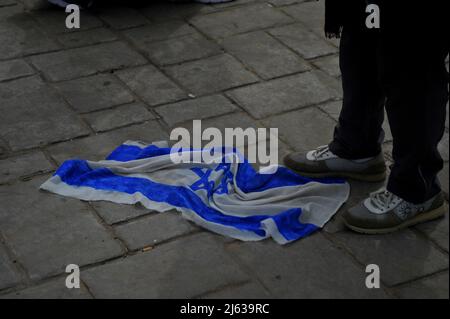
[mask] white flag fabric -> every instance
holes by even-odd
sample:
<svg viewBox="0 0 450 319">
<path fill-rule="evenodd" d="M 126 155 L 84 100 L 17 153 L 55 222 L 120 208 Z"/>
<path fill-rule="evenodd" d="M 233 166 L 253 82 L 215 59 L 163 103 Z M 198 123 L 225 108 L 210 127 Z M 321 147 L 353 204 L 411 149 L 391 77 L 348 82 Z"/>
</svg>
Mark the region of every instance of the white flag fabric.
<svg viewBox="0 0 450 319">
<path fill-rule="evenodd" d="M 156 143 L 148 145 L 141 142 L 128 141 L 113 151 L 105 160 L 96 162 L 76 159 L 64 162 L 52 177 L 42 185 L 41 189 L 62 195 L 88 201 L 108 201 L 121 204 L 140 204 L 149 209 L 163 212 L 174 209 L 181 213 L 183 217 L 211 231 L 234 238 L 246 241 L 255 241 L 271 237 L 280 244 L 285 244 L 307 236 L 324 226 L 348 198 L 350 187 L 346 181 L 337 179 L 314 179 L 303 177 L 281 166 L 273 174 L 260 174 L 246 161 L 229 160 L 243 157 L 234 149 L 225 150 L 220 154 L 221 160 L 200 161 L 192 163 L 173 163 L 173 152 L 166 143 Z M 206 150 L 183 150 L 180 154 L 195 159 L 194 153 Z"/>
</svg>

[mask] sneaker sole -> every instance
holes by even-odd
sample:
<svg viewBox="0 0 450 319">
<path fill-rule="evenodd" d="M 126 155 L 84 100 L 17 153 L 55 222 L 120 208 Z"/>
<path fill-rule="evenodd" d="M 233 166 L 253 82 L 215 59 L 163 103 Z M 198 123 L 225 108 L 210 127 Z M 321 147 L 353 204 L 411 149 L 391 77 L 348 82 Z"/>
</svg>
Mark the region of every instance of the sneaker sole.
<svg viewBox="0 0 450 319">
<path fill-rule="evenodd" d="M 351 179 L 356 181 L 371 182 L 381 182 L 385 180 L 387 176 L 386 171 L 381 173 L 371 174 L 362 174 L 354 173 L 338 172 L 316 173 L 310 173 L 294 170 L 299 174 L 306 177 L 315 178 L 338 178 Z"/>
<path fill-rule="evenodd" d="M 344 220 L 344 224 L 350 229 L 354 231 L 359 233 L 371 235 L 384 234 L 392 233 L 418 224 L 434 220 L 440 218 L 444 217 L 447 211 L 448 211 L 448 207 L 446 203 L 441 206 L 435 209 L 425 213 L 422 213 L 411 219 L 397 226 L 389 228 L 379 229 L 368 229 L 356 227 L 349 224 Z"/>
</svg>

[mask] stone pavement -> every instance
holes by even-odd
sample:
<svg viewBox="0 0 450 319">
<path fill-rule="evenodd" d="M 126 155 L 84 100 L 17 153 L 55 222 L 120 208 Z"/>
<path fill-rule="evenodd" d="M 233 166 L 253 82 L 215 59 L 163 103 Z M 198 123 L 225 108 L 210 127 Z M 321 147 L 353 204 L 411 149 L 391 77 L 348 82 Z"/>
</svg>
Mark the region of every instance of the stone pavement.
<svg viewBox="0 0 450 319">
<path fill-rule="evenodd" d="M 64 159 L 78 157 L 95 160 L 103 157 L 117 145 L 128 139 L 150 141 L 166 139 L 172 127 L 192 125 L 192 119 L 204 119 L 204 127 L 278 127 L 280 132 L 281 156 L 290 151 L 306 149 L 328 143 L 338 115 L 341 96 L 336 41 L 328 41 L 322 36 L 323 5 L 314 1 L 290 0 L 241 0 L 223 5 L 175 4 L 152 1 L 150 5 L 140 8 L 112 6 L 82 13 L 81 30 L 69 31 L 64 27 L 65 15 L 60 9 L 26 13 L 18 0 L 0 0 L 0 298 L 108 298 L 125 297 L 148 298 L 243 298 L 247 297 L 292 298 L 449 298 L 449 222 L 447 218 L 387 236 L 361 236 L 345 230 L 338 214 L 323 231 L 286 247 L 281 247 L 273 242 L 243 243 L 209 233 L 185 221 L 174 212 L 159 214 L 144 209 L 100 202 L 88 203 L 38 191 L 38 187 Z M 381 270 L 382 289 L 369 290 L 365 286 L 365 265 L 377 263 Z M 77 263 L 81 268 L 82 288 L 71 290 L 65 289 L 65 266 Z M 381 185 L 352 183 L 352 196 L 345 208 L 357 202 Z M 440 147 L 446 162 L 441 178 L 448 197 L 449 139 L 448 128 Z M 385 145 L 386 158 L 390 161 L 391 139 L 389 132 Z"/>
</svg>

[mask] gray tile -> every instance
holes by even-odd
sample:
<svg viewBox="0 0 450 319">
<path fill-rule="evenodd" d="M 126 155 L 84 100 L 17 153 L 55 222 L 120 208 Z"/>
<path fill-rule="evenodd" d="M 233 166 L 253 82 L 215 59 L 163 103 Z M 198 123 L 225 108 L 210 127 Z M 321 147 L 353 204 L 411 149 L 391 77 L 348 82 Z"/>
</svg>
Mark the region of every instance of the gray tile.
<svg viewBox="0 0 450 319">
<path fill-rule="evenodd" d="M 165 122 L 171 127 L 176 124 L 197 119 L 202 119 L 210 117 L 222 115 L 228 113 L 233 112 L 236 108 L 228 99 L 221 95 L 215 95 L 211 96 L 203 97 L 162 106 L 155 109 L 158 114 L 161 115 Z"/>
<path fill-rule="evenodd" d="M 269 0 L 269 3 L 277 7 L 285 6 L 300 3 L 307 1 L 308 0 Z"/>
<path fill-rule="evenodd" d="M 167 139 L 167 135 L 155 120 L 148 123 L 131 126 L 104 133 L 51 146 L 48 150 L 51 156 L 59 163 L 72 158 L 80 158 L 90 160 L 100 160 L 104 159 L 117 147 L 128 140 L 142 140 L 148 142 L 159 141 Z"/>
<path fill-rule="evenodd" d="M 66 100 L 76 111 L 81 113 L 90 112 L 107 108 L 122 104 L 133 102 L 134 98 L 130 92 L 114 77 L 108 74 L 100 75 L 68 81 L 56 84 L 55 86 Z"/>
<path fill-rule="evenodd" d="M 41 53 L 59 49 L 60 46 L 41 31 L 39 29 L 35 23 L 25 13 L 18 13 L 10 16 L 6 19 L 0 21 L 0 43 L 2 44 L 0 47 L 0 59 L 6 59 L 33 54 Z"/>
<path fill-rule="evenodd" d="M 314 61 L 313 64 L 329 75 L 335 77 L 339 77 L 341 74 L 339 63 L 339 56 L 337 55 L 331 55 L 333 56 L 328 56 L 320 58 Z"/>
<path fill-rule="evenodd" d="M 0 0 L 0 6 L 5 6 L 14 5 L 18 3 L 14 0 Z"/>
<path fill-rule="evenodd" d="M 281 298 L 387 298 L 386 294 L 380 289 L 371 290 L 366 288 L 365 283 L 366 274 L 363 269 L 359 267 L 347 256 L 319 234 L 309 237 L 288 246 L 281 246 L 271 241 L 267 241 L 255 243 L 236 243 L 229 246 L 229 250 L 238 257 L 269 290 L 274 297 Z"/>
<path fill-rule="evenodd" d="M 224 251 L 221 245 L 208 234 L 199 234 L 160 246 L 152 250 L 101 266 L 86 271 L 83 277 L 95 297 L 102 298 L 191 298 L 231 283 L 241 282 L 249 279 Z"/>
<path fill-rule="evenodd" d="M 449 274 L 447 270 L 446 272 L 436 275 L 422 279 L 400 287 L 394 289 L 394 293 L 399 297 L 405 299 L 449 299 Z"/>
<path fill-rule="evenodd" d="M 445 255 L 435 248 L 430 241 L 425 240 L 423 237 L 410 230 L 407 230 L 386 235 L 369 236 L 346 232 L 335 234 L 334 238 L 344 246 L 364 265 L 372 264 L 376 264 L 380 267 L 381 281 L 385 283 L 389 286 L 392 286 L 426 276 L 442 270 L 448 269 L 448 255 Z"/>
<path fill-rule="evenodd" d="M 126 205 L 118 204 L 110 202 L 102 201 L 92 202 L 91 201 L 91 205 L 101 217 L 107 223 L 111 225 L 116 223 L 123 222 L 130 219 L 149 214 L 156 213 L 146 208 L 141 205 Z"/>
<path fill-rule="evenodd" d="M 125 44 L 121 42 L 111 42 L 83 48 L 79 48 L 58 52 L 50 53 L 31 57 L 32 63 L 52 81 L 58 81 L 67 80 L 90 75 L 100 72 L 145 64 L 146 60 L 138 53 L 133 50 Z"/>
<path fill-rule="evenodd" d="M 318 106 L 321 110 L 325 112 L 332 118 L 336 121 L 338 121 L 342 106 L 342 101 L 332 101 L 325 103 Z"/>
<path fill-rule="evenodd" d="M 329 86 L 321 73 L 313 71 L 282 78 L 237 89 L 227 93 L 235 101 L 252 115 L 257 118 L 262 118 L 279 113 L 323 102 L 339 96 L 339 93 Z"/>
<path fill-rule="evenodd" d="M 445 163 L 444 165 L 444 169 L 440 172 L 438 176 L 442 186 L 442 188 L 447 198 L 448 201 L 449 199 L 449 163 Z"/>
<path fill-rule="evenodd" d="M 212 41 L 208 40 L 199 34 L 190 34 L 175 38 L 151 43 L 145 45 L 139 45 L 147 54 L 152 61 L 160 65 L 167 65 L 185 62 L 187 61 L 199 59 L 221 53 L 220 47 Z"/>
<path fill-rule="evenodd" d="M 147 19 L 135 9 L 129 7 L 114 5 L 110 7 L 103 7 L 99 13 L 99 17 L 103 20 L 110 26 L 115 29 L 125 29 L 140 26 L 149 23 L 148 19 Z"/>
<path fill-rule="evenodd" d="M 444 160 L 448 162 L 449 160 L 449 134 L 447 133 L 445 133 L 439 145 L 439 150 L 441 155 Z"/>
<path fill-rule="evenodd" d="M 156 213 L 147 217 L 137 219 L 125 224 L 122 224 L 115 227 L 115 232 L 125 243 L 130 250 L 135 250 L 149 246 L 153 246 L 171 239 L 177 237 L 188 234 L 197 229 L 197 228 L 183 218 L 180 213 L 171 210 L 170 212 Z"/>
<path fill-rule="evenodd" d="M 12 287 L 20 283 L 21 277 L 13 263 L 13 262 L 8 255 L 4 247 L 0 243 L 0 289 L 4 289 L 7 288 Z"/>
<path fill-rule="evenodd" d="M 101 43 L 113 41 L 117 39 L 116 35 L 108 29 L 104 28 L 98 28 L 86 31 L 65 33 L 57 37 L 58 41 L 63 44 L 67 48 L 74 48 L 84 46 L 93 45 Z"/>
<path fill-rule="evenodd" d="M 337 53 L 338 49 L 314 33 L 305 29 L 300 23 L 272 29 L 269 32 L 290 48 L 297 52 L 306 59 L 310 59 L 331 54 Z"/>
<path fill-rule="evenodd" d="M 241 142 L 234 139 L 230 146 L 225 139 L 227 129 L 230 130 L 241 129 L 245 131 L 247 128 L 251 128 L 256 129 L 261 125 L 249 117 L 246 113 L 241 112 L 237 112 L 212 118 L 205 119 L 201 121 L 201 125 L 200 130 L 202 131 L 208 128 L 214 128 L 218 129 L 221 133 L 222 137 L 222 145 L 227 146 L 238 147 L 247 145 L 254 144 L 249 142 L 247 138 Z M 175 126 L 185 128 L 189 131 L 191 137 L 194 133 L 193 126 L 193 121 L 181 123 Z M 202 147 L 204 147 L 212 141 L 206 138 L 201 141 Z M 186 147 L 192 146 L 193 147 L 197 147 L 190 145 L 186 145 Z M 258 135 L 256 140 L 259 140 Z M 268 137 L 264 137 L 265 140 Z M 232 134 L 232 132 L 228 134 Z"/>
<path fill-rule="evenodd" d="M 148 66 L 124 70 L 117 73 L 120 79 L 127 84 L 129 88 L 133 91 L 148 104 L 152 106 L 160 104 L 174 102 L 182 99 L 187 98 L 187 94 L 171 80 L 153 66 L 148 65 Z"/>
<path fill-rule="evenodd" d="M 32 279 L 39 279 L 64 272 L 67 264 L 76 264 L 80 266 L 94 263 L 123 254 L 121 246 L 107 232 L 88 211 L 86 205 L 78 200 L 70 199 L 40 191 L 38 188 L 49 176 L 37 178 L 29 182 L 20 182 L 10 186 L 2 186 L 0 192 L 0 200 L 3 204 L 0 208 L 0 228 L 8 244 L 15 253 L 18 259 L 27 270 Z"/>
<path fill-rule="evenodd" d="M 192 93 L 196 95 L 200 95 L 218 92 L 257 81 L 256 76 L 249 72 L 235 59 L 229 55 L 225 54 L 224 55 L 216 56 L 205 59 L 170 67 L 166 69 L 169 74 L 178 81 Z"/>
<path fill-rule="evenodd" d="M 3 113 L 0 119 L 0 125 L 2 129 L 0 132 L 0 137 L 6 141 L 13 150 L 17 150 L 26 149 L 58 141 L 65 140 L 89 134 L 89 130 L 73 112 L 68 107 L 60 97 L 37 77 L 30 77 L 0 84 L 0 103 Z"/>
<path fill-rule="evenodd" d="M 19 178 L 39 173 L 52 171 L 53 167 L 46 158 L 42 152 L 38 151 L 38 152 L 29 153 L 0 160 L 0 184 Z"/>
<path fill-rule="evenodd" d="M 235 287 L 228 287 L 224 289 L 214 292 L 207 294 L 202 298 L 207 299 L 268 299 L 272 298 L 269 292 L 260 284 L 256 282 L 252 282 L 241 285 Z"/>
<path fill-rule="evenodd" d="M 195 33 L 195 31 L 190 25 L 185 22 L 181 21 L 164 21 L 166 22 L 153 24 L 150 25 L 123 31 L 123 34 L 129 39 L 137 46 L 144 48 L 150 43 L 157 41 L 161 41 L 186 35 Z"/>
<path fill-rule="evenodd" d="M 449 252 L 449 216 L 448 211 L 444 219 L 443 218 L 416 226 L 418 230 L 424 233 L 435 242 L 442 248 Z"/>
<path fill-rule="evenodd" d="M 224 40 L 222 44 L 228 52 L 232 54 L 264 79 L 268 79 L 281 76 L 304 71 L 312 69 L 309 65 L 297 55 L 274 39 L 266 33 L 261 31 L 254 32 L 230 37 Z"/>
<path fill-rule="evenodd" d="M 111 110 L 107 110 L 91 113 L 84 116 L 93 129 L 97 132 L 107 131 L 112 129 L 117 128 L 136 123 L 147 121 L 156 118 L 153 114 L 148 111 L 144 104 L 138 103 L 134 103 L 117 107 Z"/>
<path fill-rule="evenodd" d="M 226 37 L 231 35 L 255 30 L 288 23 L 292 21 L 288 16 L 277 10 L 264 4 L 253 5 L 233 8 L 227 10 L 195 17 L 190 20 L 195 26 L 208 35 L 215 38 Z"/>
<path fill-rule="evenodd" d="M 103 25 L 102 21 L 92 13 L 86 10 L 82 12 L 81 18 L 80 29 L 68 29 L 65 23 L 67 15 L 64 10 L 56 9 L 49 9 L 45 10 L 33 11 L 31 14 L 35 20 L 37 20 L 41 27 L 46 33 L 51 34 L 59 34 L 64 33 L 79 32 L 89 30 L 100 27 Z"/>
<path fill-rule="evenodd" d="M 82 286 L 78 289 L 68 289 L 65 284 L 66 276 L 61 278 L 53 279 L 47 282 L 18 291 L 9 293 L 4 295 L 0 295 L 0 299 L 91 299 L 91 296 L 84 286 Z"/>
<path fill-rule="evenodd" d="M 286 142 L 290 146 L 297 151 L 301 151 L 305 152 L 316 148 L 321 145 L 325 145 L 329 143 L 331 139 L 335 124 L 335 122 L 324 114 L 319 110 L 315 108 L 308 108 L 308 109 L 296 111 L 273 117 L 264 121 L 266 126 L 279 129 L 279 135 L 282 141 Z"/>
<path fill-rule="evenodd" d="M 0 81 L 9 80 L 25 76 L 34 74 L 34 71 L 25 61 L 21 60 L 12 60 L 8 61 L 0 62 Z"/>
<path fill-rule="evenodd" d="M 302 24 L 305 28 L 314 32 L 319 36 L 324 38 L 325 8 L 324 1 L 310 1 L 282 8 L 282 11 L 286 13 L 294 18 Z"/>
</svg>

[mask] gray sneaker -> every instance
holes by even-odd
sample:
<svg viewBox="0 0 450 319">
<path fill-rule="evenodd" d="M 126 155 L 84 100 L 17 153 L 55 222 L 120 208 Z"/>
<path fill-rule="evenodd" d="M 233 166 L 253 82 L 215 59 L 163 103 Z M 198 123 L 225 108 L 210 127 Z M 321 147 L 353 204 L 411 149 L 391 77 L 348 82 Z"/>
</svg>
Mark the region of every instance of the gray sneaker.
<svg viewBox="0 0 450 319">
<path fill-rule="evenodd" d="M 362 181 L 375 182 L 383 181 L 386 177 L 386 166 L 382 153 L 375 157 L 357 160 L 349 160 L 340 158 L 331 152 L 328 146 L 322 146 L 305 154 L 300 152 L 290 154 L 284 158 L 284 162 L 287 167 L 306 177 L 319 178 L 328 178 L 332 177 L 341 178 L 349 178 Z"/>
<path fill-rule="evenodd" d="M 385 189 L 382 189 L 371 194 L 370 197 L 357 206 L 352 208 L 345 213 L 343 217 L 345 225 L 356 232 L 367 234 L 382 234 L 389 233 L 444 216 L 448 209 L 443 194 L 441 193 L 424 203 L 420 204 L 413 204 L 406 201 Z"/>
</svg>

